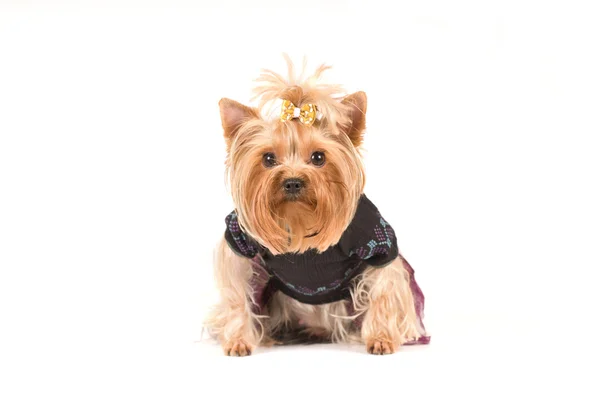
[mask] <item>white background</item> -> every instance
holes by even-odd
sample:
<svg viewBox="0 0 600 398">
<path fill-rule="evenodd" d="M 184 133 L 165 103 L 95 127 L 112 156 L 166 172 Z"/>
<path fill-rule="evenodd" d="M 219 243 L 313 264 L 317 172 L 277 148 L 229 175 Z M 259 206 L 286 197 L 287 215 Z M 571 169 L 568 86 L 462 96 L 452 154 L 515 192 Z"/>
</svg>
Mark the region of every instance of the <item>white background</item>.
<svg viewBox="0 0 600 398">
<path fill-rule="evenodd" d="M 563 396 L 598 396 L 598 267 L 600 263 L 599 161 L 600 105 L 600 15 L 593 1 L 425 1 L 380 3 L 376 1 L 162 1 L 56 2 L 4 0 L 0 8 L 0 392 L 3 397 L 48 396 L 176 397 L 241 396 L 537 396 L 551 391 Z M 212 279 L 212 248 L 224 230 L 224 217 L 233 207 L 224 185 L 224 151 L 217 102 L 224 96 L 248 103 L 253 80 L 264 67 L 284 72 L 283 51 L 299 62 L 307 54 L 310 65 L 333 64 L 328 81 L 367 91 L 369 100 L 366 165 L 369 178 L 366 191 L 395 228 L 402 252 L 413 265 L 426 296 L 426 324 L 433 338 L 430 347 L 410 347 L 393 356 L 370 357 L 361 346 L 324 346 L 260 349 L 250 358 L 225 358 L 218 345 L 201 339 L 202 318 L 216 297 Z"/>
</svg>

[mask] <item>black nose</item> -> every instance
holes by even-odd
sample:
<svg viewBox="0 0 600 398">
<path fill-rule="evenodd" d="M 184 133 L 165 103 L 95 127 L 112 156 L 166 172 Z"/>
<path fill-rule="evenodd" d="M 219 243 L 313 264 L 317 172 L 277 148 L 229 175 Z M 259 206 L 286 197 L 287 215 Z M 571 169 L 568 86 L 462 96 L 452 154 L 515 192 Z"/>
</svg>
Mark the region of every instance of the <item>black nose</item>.
<svg viewBox="0 0 600 398">
<path fill-rule="evenodd" d="M 301 179 L 297 178 L 289 178 L 291 179 L 286 179 L 283 183 L 283 188 L 285 193 L 289 195 L 292 195 L 297 194 L 301 191 L 304 186 L 304 182 Z"/>
</svg>

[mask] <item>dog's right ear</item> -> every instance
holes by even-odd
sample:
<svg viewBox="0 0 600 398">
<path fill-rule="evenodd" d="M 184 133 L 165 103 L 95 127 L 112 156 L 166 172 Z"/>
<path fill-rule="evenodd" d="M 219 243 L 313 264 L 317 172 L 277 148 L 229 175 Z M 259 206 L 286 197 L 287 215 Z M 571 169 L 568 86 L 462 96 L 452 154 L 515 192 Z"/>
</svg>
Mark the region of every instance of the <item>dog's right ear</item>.
<svg viewBox="0 0 600 398">
<path fill-rule="evenodd" d="M 220 113 L 225 139 L 229 142 L 234 137 L 236 133 L 243 124 L 249 120 L 256 118 L 259 118 L 259 114 L 256 109 L 248 107 L 228 98 L 223 98 L 219 101 Z"/>
</svg>

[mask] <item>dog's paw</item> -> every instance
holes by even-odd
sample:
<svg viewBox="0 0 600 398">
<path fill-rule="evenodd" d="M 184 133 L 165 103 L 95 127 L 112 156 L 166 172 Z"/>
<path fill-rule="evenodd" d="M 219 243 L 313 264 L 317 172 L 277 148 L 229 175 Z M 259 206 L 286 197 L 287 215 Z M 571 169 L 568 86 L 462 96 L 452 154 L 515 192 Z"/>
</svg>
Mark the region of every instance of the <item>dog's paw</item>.
<svg viewBox="0 0 600 398">
<path fill-rule="evenodd" d="M 377 355 L 382 355 L 391 354 L 395 352 L 395 348 L 390 342 L 378 339 L 372 339 L 367 341 L 366 346 L 367 350 L 370 354 Z"/>
<path fill-rule="evenodd" d="M 234 340 L 229 342 L 223 346 L 224 351 L 225 355 L 230 356 L 236 356 L 240 357 L 247 356 L 251 355 L 252 351 L 252 347 L 242 339 Z"/>
</svg>

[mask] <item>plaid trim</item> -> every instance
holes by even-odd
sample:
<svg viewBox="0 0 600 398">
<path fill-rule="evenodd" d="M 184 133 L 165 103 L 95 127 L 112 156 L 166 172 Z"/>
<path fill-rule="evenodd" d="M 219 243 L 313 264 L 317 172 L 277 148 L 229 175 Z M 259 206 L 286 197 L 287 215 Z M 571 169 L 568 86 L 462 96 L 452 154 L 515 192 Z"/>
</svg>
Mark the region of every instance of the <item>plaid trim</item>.
<svg viewBox="0 0 600 398">
<path fill-rule="evenodd" d="M 379 224 L 375 226 L 373 232 L 375 239 L 371 239 L 368 243 L 349 252 L 349 256 L 356 255 L 363 260 L 369 259 L 375 256 L 387 256 L 392 248 L 395 237 L 394 231 L 389 223 L 387 223 L 381 216 Z"/>
<path fill-rule="evenodd" d="M 259 253 L 258 246 L 248 239 L 247 235 L 243 232 L 239 224 L 237 215 L 235 211 L 233 211 L 226 217 L 226 221 L 227 229 L 235 245 L 232 249 L 242 255 L 246 257 L 253 258 Z"/>
</svg>

